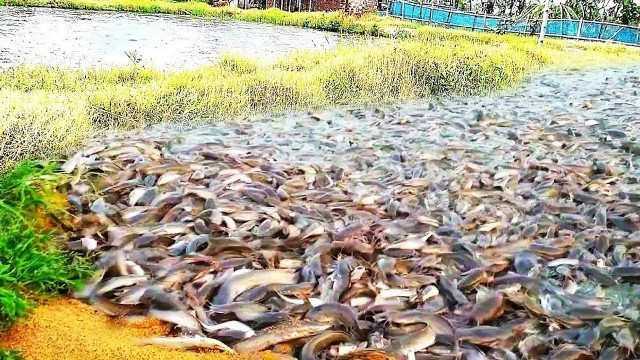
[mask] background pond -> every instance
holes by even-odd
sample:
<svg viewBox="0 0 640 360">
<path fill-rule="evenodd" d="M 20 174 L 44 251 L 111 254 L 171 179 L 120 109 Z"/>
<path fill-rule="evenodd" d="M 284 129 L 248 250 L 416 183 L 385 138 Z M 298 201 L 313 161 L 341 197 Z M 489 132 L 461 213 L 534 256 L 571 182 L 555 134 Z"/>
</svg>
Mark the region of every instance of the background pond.
<svg viewBox="0 0 640 360">
<path fill-rule="evenodd" d="M 135 51 L 143 64 L 164 67 L 190 68 L 209 63 L 225 53 L 237 53 L 262 59 L 274 59 L 293 50 L 312 49 L 327 49 L 338 44 L 339 35 L 307 29 L 211 19 L 199 19 L 180 16 L 158 15 L 143 15 L 131 13 L 110 12 L 74 11 L 56 9 L 0 7 L 0 66 L 11 66 L 25 63 L 73 66 L 77 67 L 90 66 L 126 65 L 131 62 L 125 52 Z"/>
</svg>

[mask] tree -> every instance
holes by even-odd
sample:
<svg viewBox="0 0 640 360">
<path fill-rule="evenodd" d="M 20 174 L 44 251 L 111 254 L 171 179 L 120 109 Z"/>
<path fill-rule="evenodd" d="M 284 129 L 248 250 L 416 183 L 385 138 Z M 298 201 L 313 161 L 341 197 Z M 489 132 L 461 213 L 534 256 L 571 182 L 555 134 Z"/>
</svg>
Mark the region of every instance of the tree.
<svg viewBox="0 0 640 360">
<path fill-rule="evenodd" d="M 637 24 L 640 20 L 640 6 L 636 5 L 632 0 L 614 0 L 615 4 L 611 9 L 609 16 L 609 20 L 619 22 L 626 25 L 633 25 Z"/>
<path fill-rule="evenodd" d="M 603 21 L 628 25 L 637 25 L 640 20 L 640 4 L 636 4 L 633 0 L 561 0 L 561 4 L 550 4 L 550 15 L 554 18 L 562 18 L 581 19 L 595 21 Z M 472 10 L 513 19 L 528 19 L 535 22 L 540 19 L 544 2 L 540 0 L 470 0 L 455 0 L 454 5 L 459 9 L 471 8 Z"/>
</svg>

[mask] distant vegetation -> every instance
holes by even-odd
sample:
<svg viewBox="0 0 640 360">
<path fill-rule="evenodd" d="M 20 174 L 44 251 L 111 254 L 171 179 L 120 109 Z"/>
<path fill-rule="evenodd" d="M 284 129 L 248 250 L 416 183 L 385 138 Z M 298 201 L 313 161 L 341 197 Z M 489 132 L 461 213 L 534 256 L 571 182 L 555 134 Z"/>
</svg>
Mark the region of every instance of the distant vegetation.
<svg viewBox="0 0 640 360">
<path fill-rule="evenodd" d="M 567 0 L 560 3 L 550 1 L 550 13 L 555 18 L 568 18 L 601 21 L 631 25 L 637 25 L 640 20 L 640 3 L 632 0 Z M 491 14 L 506 17 L 519 17 L 536 9 L 540 11 L 544 5 L 544 0 L 487 0 L 483 1 L 465 0 L 450 0 L 450 3 L 457 9 Z"/>
<path fill-rule="evenodd" d="M 637 50 L 619 46 L 550 40 L 544 48 L 538 48 L 535 39 L 509 35 L 503 36 L 426 27 L 410 32 L 404 31 L 396 35 L 405 39 L 374 39 L 359 45 L 344 46 L 324 52 L 296 52 L 272 64 L 235 56 L 227 56 L 217 63 L 194 70 L 164 72 L 135 65 L 127 67 L 81 70 L 52 67 L 20 67 L 0 71 L 0 155 L 5 169 L 26 158 L 51 158 L 66 153 L 100 131 L 107 129 L 134 129 L 161 122 L 175 122 L 186 124 L 231 120 L 263 113 L 273 114 L 345 104 L 382 103 L 450 94 L 468 95 L 485 93 L 506 88 L 519 82 L 524 76 L 544 68 L 576 68 L 598 64 L 610 64 L 639 59 Z"/>
</svg>

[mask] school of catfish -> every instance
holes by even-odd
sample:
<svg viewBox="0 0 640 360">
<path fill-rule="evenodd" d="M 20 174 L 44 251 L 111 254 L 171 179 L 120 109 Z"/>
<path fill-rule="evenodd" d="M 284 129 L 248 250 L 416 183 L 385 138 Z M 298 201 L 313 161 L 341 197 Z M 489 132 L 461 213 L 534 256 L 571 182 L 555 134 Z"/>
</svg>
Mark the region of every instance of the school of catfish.
<svg viewBox="0 0 640 360">
<path fill-rule="evenodd" d="M 390 108 L 344 111 L 341 116 L 301 115 L 280 123 L 223 124 L 198 130 L 186 140 L 163 128 L 137 134 L 111 134 L 93 142 L 61 166 L 69 176 L 67 192 L 74 216 L 67 247 L 94 260 L 97 275 L 76 295 L 110 316 L 153 316 L 174 325 L 173 337 L 140 339 L 140 344 L 246 353 L 269 350 L 282 354 L 282 359 L 628 359 L 638 351 L 640 276 L 640 188 L 630 167 L 638 149 L 623 134 L 594 128 L 577 129 L 569 118 L 519 124 L 480 112 L 458 119 Z"/>
</svg>

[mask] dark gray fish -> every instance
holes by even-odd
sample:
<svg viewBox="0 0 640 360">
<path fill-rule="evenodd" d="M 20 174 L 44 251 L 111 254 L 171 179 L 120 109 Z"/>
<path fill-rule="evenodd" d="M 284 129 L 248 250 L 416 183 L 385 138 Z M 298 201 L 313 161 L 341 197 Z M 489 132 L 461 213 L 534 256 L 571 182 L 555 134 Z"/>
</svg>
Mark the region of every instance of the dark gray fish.
<svg viewBox="0 0 640 360">
<path fill-rule="evenodd" d="M 477 301 L 470 313 L 470 316 L 477 325 L 481 325 L 485 323 L 501 316 L 504 310 L 503 295 L 497 292 L 493 292 L 488 294 L 484 299 Z"/>
<path fill-rule="evenodd" d="M 260 302 L 264 300 L 269 294 L 274 292 L 278 288 L 278 284 L 267 284 L 263 285 L 260 285 L 253 288 L 245 291 L 239 295 L 236 299 L 236 301 L 243 302 Z"/>
<path fill-rule="evenodd" d="M 509 274 L 494 278 L 491 284 L 495 286 L 505 285 L 509 285 L 518 284 L 527 288 L 535 288 L 538 284 L 538 280 L 535 278 L 523 275 L 515 274 Z"/>
<path fill-rule="evenodd" d="M 494 342 L 507 339 L 513 336 L 513 332 L 509 329 L 501 327 L 487 326 L 478 326 L 473 328 L 468 328 L 458 329 L 457 332 L 459 340 L 479 345 L 489 345 L 494 343 Z"/>
<path fill-rule="evenodd" d="M 233 349 L 241 354 L 252 353 L 265 350 L 270 347 L 277 344 L 301 338 L 313 336 L 332 327 L 328 324 L 317 323 L 309 321 L 286 321 L 262 330 L 252 337 L 242 341 L 234 345 Z"/>
<path fill-rule="evenodd" d="M 515 256 L 514 263 L 514 267 L 517 273 L 522 275 L 526 275 L 533 267 L 537 265 L 539 257 L 531 251 L 525 250 L 520 252 Z"/>
<path fill-rule="evenodd" d="M 393 324 L 398 324 L 404 327 L 413 324 L 425 324 L 432 328 L 436 333 L 436 341 L 453 345 L 454 354 L 458 352 L 459 346 L 457 337 L 456 328 L 452 325 L 450 321 L 443 317 L 435 314 L 427 310 L 417 309 L 409 310 L 391 313 L 388 318 L 388 321 Z"/>
<path fill-rule="evenodd" d="M 463 305 L 468 303 L 467 299 L 464 295 L 451 281 L 447 279 L 443 276 L 441 276 L 438 281 L 438 288 L 444 299 L 447 303 L 450 308 L 454 308 L 458 305 Z"/>
<path fill-rule="evenodd" d="M 398 353 L 404 355 L 406 355 L 426 349 L 434 344 L 436 340 L 436 332 L 430 327 L 428 326 L 423 329 L 411 334 L 404 335 L 393 339 L 386 350 L 391 353 Z"/>
<path fill-rule="evenodd" d="M 587 264 L 583 264 L 579 267 L 584 273 L 586 275 L 602 285 L 609 286 L 615 286 L 617 283 L 611 276 L 602 272 L 595 267 Z"/>
<path fill-rule="evenodd" d="M 144 304 L 124 305 L 113 302 L 101 296 L 94 294 L 89 298 L 89 302 L 96 308 L 100 311 L 108 315 L 113 316 L 119 317 L 132 316 L 138 316 L 146 314 L 148 307 Z"/>
<path fill-rule="evenodd" d="M 211 306 L 207 312 L 211 317 L 215 317 L 218 314 L 225 314 L 232 313 L 240 320 L 246 322 L 253 321 L 269 311 L 269 309 L 264 305 L 252 302 L 234 302 L 228 304 Z"/>
<path fill-rule="evenodd" d="M 362 333 L 359 331 L 357 315 L 351 308 L 345 305 L 337 303 L 325 303 L 312 308 L 304 316 L 305 319 L 321 323 L 328 323 L 336 326 L 341 325 L 349 332 L 353 332 L 357 337 L 362 337 Z"/>
<path fill-rule="evenodd" d="M 292 284 L 297 283 L 298 275 L 285 270 L 256 270 L 245 273 L 239 275 L 233 276 L 223 284 L 216 295 L 213 300 L 213 305 L 220 305 L 232 302 L 235 298 L 243 292 L 259 285 L 270 284 Z"/>
<path fill-rule="evenodd" d="M 300 353 L 300 359 L 305 360 L 317 360 L 320 353 L 333 344 L 347 342 L 351 340 L 351 336 L 349 334 L 342 332 L 329 330 L 331 331 L 326 331 L 315 336 L 305 343 Z"/>
<path fill-rule="evenodd" d="M 338 303 L 343 292 L 346 291 L 349 286 L 350 281 L 350 277 L 352 266 L 352 258 L 345 258 L 338 260 L 336 268 L 330 276 L 332 278 L 333 284 L 332 288 L 327 295 L 325 299 L 325 303 Z"/>
<path fill-rule="evenodd" d="M 636 278 L 640 279 L 640 266 L 617 266 L 619 267 L 612 268 L 609 273 L 612 276 L 616 277 L 620 277 L 624 279 L 629 278 Z"/>
<path fill-rule="evenodd" d="M 186 310 L 186 306 L 178 294 L 170 292 L 166 289 L 162 288 L 158 286 L 149 286 L 144 292 L 140 298 L 140 301 L 150 305 L 157 309 L 164 310 Z"/>
</svg>

